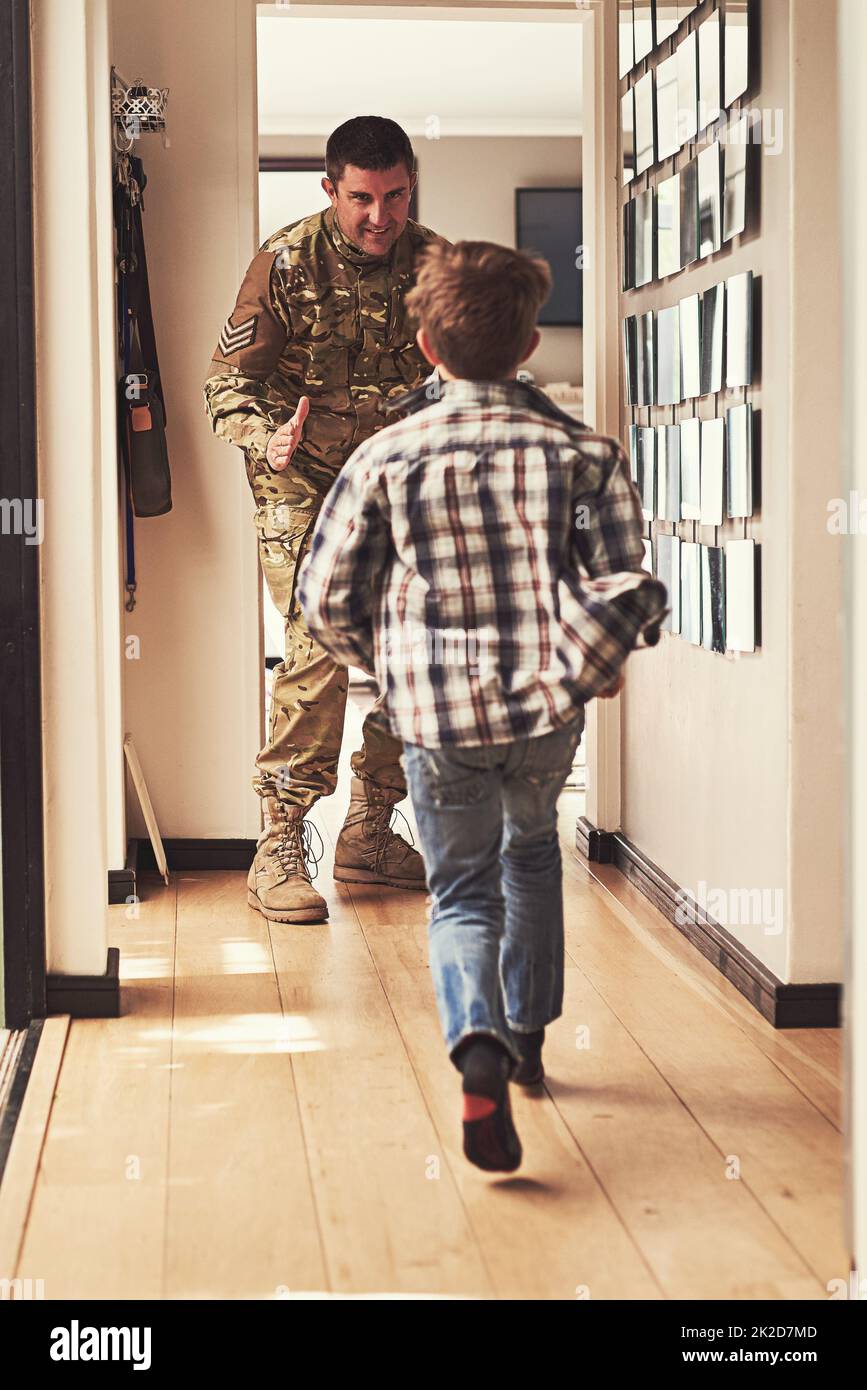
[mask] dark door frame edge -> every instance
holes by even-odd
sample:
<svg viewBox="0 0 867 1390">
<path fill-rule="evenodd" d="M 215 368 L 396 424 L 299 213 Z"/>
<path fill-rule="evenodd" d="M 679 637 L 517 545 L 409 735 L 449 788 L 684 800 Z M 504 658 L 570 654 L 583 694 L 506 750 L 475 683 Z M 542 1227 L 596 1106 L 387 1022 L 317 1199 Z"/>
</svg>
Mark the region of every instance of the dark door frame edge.
<svg viewBox="0 0 867 1390">
<path fill-rule="evenodd" d="M 5 1104 L 0 1109 L 0 1183 L 3 1177 L 11 1146 L 45 1021 L 40 1019 L 31 1023 L 23 1034 L 19 1053 L 12 1065 L 12 1076 Z"/>
<path fill-rule="evenodd" d="M 2 900 L 5 1003 L 5 1026 L 18 1030 L 46 1012 L 46 988 L 38 546 L 11 528 L 0 533 L 0 851 L 2 855 Z M 3 518 L 10 518 L 17 503 L 22 519 L 26 502 L 38 499 L 36 440 L 36 395 L 31 118 L 30 0 L 0 0 L 0 239 L 5 254 L 0 260 L 0 335 L 6 360 L 0 382 L 0 497 L 8 501 Z"/>
</svg>

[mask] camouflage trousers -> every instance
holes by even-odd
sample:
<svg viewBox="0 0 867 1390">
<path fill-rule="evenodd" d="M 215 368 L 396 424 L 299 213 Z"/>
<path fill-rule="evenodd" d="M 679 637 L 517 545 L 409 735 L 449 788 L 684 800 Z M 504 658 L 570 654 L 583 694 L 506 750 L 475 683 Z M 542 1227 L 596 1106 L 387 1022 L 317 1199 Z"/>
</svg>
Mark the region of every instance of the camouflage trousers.
<svg viewBox="0 0 867 1390">
<path fill-rule="evenodd" d="M 253 785 L 259 796 L 275 795 L 291 804 L 309 807 L 320 797 L 334 792 L 343 734 L 349 670 L 338 663 L 311 637 L 296 597 L 296 574 L 307 552 L 322 497 L 299 497 L 298 501 L 258 502 L 255 517 L 260 563 L 274 603 L 285 623 L 285 660 L 274 669 L 267 742 L 258 755 Z M 404 748 L 401 741 L 372 722 L 371 717 L 383 706 L 381 695 L 363 724 L 363 746 L 351 756 L 352 771 L 358 777 L 406 793 L 406 783 L 400 760 Z"/>
</svg>

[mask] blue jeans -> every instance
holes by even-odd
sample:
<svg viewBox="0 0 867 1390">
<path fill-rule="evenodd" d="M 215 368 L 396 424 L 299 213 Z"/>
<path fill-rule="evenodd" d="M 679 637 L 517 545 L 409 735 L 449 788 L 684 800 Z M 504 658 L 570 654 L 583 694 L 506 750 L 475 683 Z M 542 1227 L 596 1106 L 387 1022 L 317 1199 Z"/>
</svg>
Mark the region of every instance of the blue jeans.
<svg viewBox="0 0 867 1390">
<path fill-rule="evenodd" d="M 493 1034 L 520 1061 L 512 1033 L 538 1032 L 562 1012 L 564 949 L 561 858 L 557 830 L 557 800 L 571 768 L 584 725 L 584 710 L 562 730 L 505 744 L 451 748 L 430 748 L 404 743 L 407 781 L 416 817 L 433 905 L 429 921 L 429 953 L 439 1015 L 446 1044 L 452 1057 L 461 1041 L 470 1034 Z"/>
</svg>

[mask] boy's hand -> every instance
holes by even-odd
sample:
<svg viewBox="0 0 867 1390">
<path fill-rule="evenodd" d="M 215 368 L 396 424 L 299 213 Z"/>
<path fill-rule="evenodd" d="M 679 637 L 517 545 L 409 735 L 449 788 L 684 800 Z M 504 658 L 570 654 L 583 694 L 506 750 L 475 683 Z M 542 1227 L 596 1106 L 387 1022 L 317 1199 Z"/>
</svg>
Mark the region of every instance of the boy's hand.
<svg viewBox="0 0 867 1390">
<path fill-rule="evenodd" d="M 309 411 L 309 398 L 302 395 L 295 413 L 290 421 L 275 432 L 269 440 L 266 451 L 267 462 L 273 471 L 281 471 L 286 468 L 300 441 L 303 429 L 303 425 Z"/>
<path fill-rule="evenodd" d="M 598 692 L 597 698 L 605 699 L 612 698 L 618 694 L 624 688 L 625 680 L 623 673 L 621 673 L 613 684 L 604 690 Z"/>
</svg>

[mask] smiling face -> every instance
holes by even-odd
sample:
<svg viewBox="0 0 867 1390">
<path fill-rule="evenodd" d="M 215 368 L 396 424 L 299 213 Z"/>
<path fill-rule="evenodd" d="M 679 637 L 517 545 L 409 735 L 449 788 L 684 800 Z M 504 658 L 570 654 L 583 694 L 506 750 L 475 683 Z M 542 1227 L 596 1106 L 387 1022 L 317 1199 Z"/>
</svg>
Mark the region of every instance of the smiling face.
<svg viewBox="0 0 867 1390">
<path fill-rule="evenodd" d="M 340 229 L 347 238 L 364 251 L 376 256 L 385 256 L 406 225 L 409 213 L 409 200 L 417 175 L 409 173 L 405 165 L 400 163 L 387 170 L 366 170 L 347 163 L 336 187 L 327 176 L 321 182 L 335 210 Z"/>
</svg>

